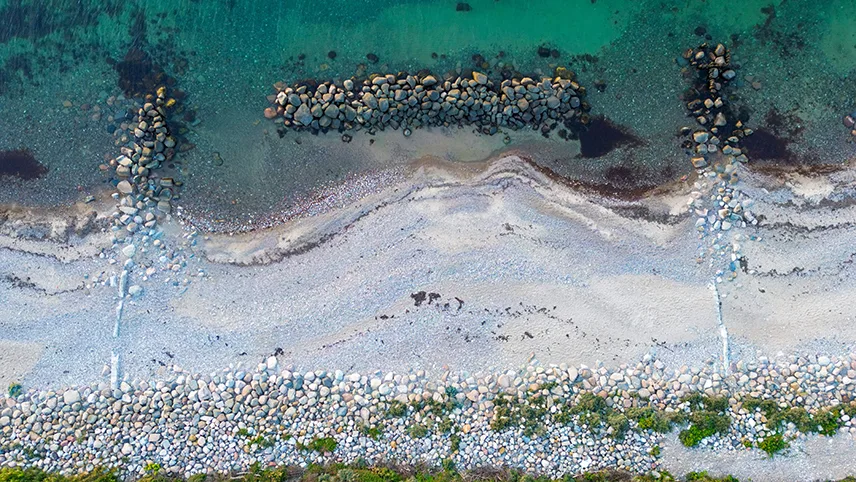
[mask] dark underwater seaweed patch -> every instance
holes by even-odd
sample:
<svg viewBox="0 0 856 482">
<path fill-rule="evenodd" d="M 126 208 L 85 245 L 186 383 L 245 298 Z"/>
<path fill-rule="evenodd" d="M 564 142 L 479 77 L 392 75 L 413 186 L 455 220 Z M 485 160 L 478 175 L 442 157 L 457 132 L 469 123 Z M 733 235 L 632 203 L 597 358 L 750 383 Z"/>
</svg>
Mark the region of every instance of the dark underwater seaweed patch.
<svg viewBox="0 0 856 482">
<path fill-rule="evenodd" d="M 804 128 L 804 121 L 794 113 L 782 113 L 772 107 L 765 116 L 763 126 L 753 132 L 754 133 L 743 140 L 743 146 L 747 150 L 747 155 L 754 160 L 785 165 L 798 165 L 803 161 L 787 147 L 802 135 Z"/>
<path fill-rule="evenodd" d="M 117 62 L 109 58 L 107 62 L 112 64 L 119 76 L 118 85 L 128 97 L 141 97 L 148 93 L 154 92 L 159 87 L 163 85 L 174 85 L 175 81 L 169 77 L 159 65 L 155 64 L 151 56 L 143 49 L 136 47 L 131 47 L 122 60 Z"/>
<path fill-rule="evenodd" d="M 773 106 L 767 113 L 764 120 L 765 126 L 778 136 L 783 136 L 792 139 L 801 135 L 805 128 L 805 124 L 803 120 L 793 112 L 782 113 Z"/>
<path fill-rule="evenodd" d="M 10 150 L 0 151 L 0 178 L 9 176 L 18 178 L 24 180 L 30 180 L 40 178 L 48 172 L 47 168 L 36 160 L 31 151 L 24 149 L 19 149 L 15 150 Z"/>
<path fill-rule="evenodd" d="M 776 21 L 777 17 L 775 5 L 771 4 L 762 8 L 761 11 L 766 17 L 763 23 L 756 26 L 753 35 L 761 44 L 774 46 L 779 52 L 782 57 L 793 57 L 797 51 L 804 50 L 808 43 L 802 31 L 804 27 L 804 23 L 798 23 L 795 29 L 790 31 L 785 30 L 787 27 Z"/>
<path fill-rule="evenodd" d="M 0 44 L 5 43 L 14 38 L 37 40 L 57 31 L 61 31 L 65 34 L 69 33 L 69 28 L 79 26 L 95 26 L 100 12 L 105 12 L 109 15 L 115 15 L 121 7 L 121 3 L 117 0 L 89 2 L 85 1 L 72 2 L 67 8 L 59 9 L 53 8 L 50 2 L 29 2 L 25 4 L 22 0 L 9 0 L 7 4 L 0 8 L 0 16 L 3 20 L 0 24 Z"/>
<path fill-rule="evenodd" d="M 580 157 L 585 158 L 598 158 L 607 154 L 617 148 L 629 145 L 634 146 L 641 145 L 643 141 L 634 135 L 625 127 L 616 125 L 608 119 L 604 117 L 597 117 L 592 119 L 587 129 L 580 131 L 579 138 L 581 145 Z"/>
<path fill-rule="evenodd" d="M 752 135 L 743 139 L 743 146 L 746 150 L 748 155 L 754 160 L 781 161 L 793 162 L 792 156 L 787 149 L 788 140 L 779 137 L 772 132 L 764 128 L 762 128 L 754 131 Z"/>
</svg>

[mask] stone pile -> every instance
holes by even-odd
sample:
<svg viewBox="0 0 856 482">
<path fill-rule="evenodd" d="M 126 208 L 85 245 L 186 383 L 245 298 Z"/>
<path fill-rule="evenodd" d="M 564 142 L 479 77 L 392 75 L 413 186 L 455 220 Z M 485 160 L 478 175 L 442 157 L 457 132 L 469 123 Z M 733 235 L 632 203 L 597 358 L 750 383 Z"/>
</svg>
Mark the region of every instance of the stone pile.
<svg viewBox="0 0 856 482">
<path fill-rule="evenodd" d="M 748 398 L 772 400 L 783 407 L 802 407 L 813 413 L 824 408 L 847 406 L 856 398 L 856 357 L 796 356 L 732 363 L 726 376 L 713 359 L 701 368 L 671 368 L 648 354 L 636 365 L 577 367 L 533 363 L 516 370 L 478 375 L 446 372 L 434 377 L 422 371 L 404 374 L 306 370 L 280 367 L 274 356 L 250 371 L 237 367 L 206 375 L 190 374 L 176 367 L 162 370 L 159 381 L 124 380 L 115 388 L 104 382 L 58 390 L 30 390 L 14 397 L 0 398 L 0 466 L 34 466 L 49 470 L 87 470 L 99 465 L 118 466 L 139 475 L 148 463 L 157 463 L 170 472 L 189 474 L 211 470 L 246 470 L 253 462 L 284 464 L 396 460 L 403 463 L 424 462 L 435 465 L 449 458 L 462 470 L 482 466 L 510 466 L 553 477 L 607 468 L 619 468 L 645 474 L 657 469 L 663 436 L 632 423 L 624 439 L 610 437 L 611 429 L 592 430 L 579 417 L 565 424 L 553 421 L 563 404 L 577 402 L 583 393 L 597 395 L 616 413 L 647 406 L 668 412 L 689 409 L 685 397 L 692 394 L 728 397 L 729 431 L 703 439 L 701 446 L 721 450 L 743 450 L 770 434 L 761 412 L 743 407 Z M 535 435 L 518 425 L 499 430 L 491 427 L 500 393 L 522 406 L 542 402 L 544 430 Z M 856 433 L 856 426 L 845 411 L 837 411 L 833 431 Z M 337 442 L 331 454 L 306 449 L 315 440 L 328 437 Z M 783 433 L 798 444 L 805 435 L 788 425 Z"/>
<path fill-rule="evenodd" d="M 856 110 L 850 114 L 843 117 L 843 123 L 846 128 L 850 130 L 850 134 L 856 139 Z"/>
<path fill-rule="evenodd" d="M 162 233 L 157 225 L 158 220 L 170 215 L 172 211 L 171 200 L 178 197 L 177 190 L 181 183 L 169 177 L 161 177 L 158 169 L 175 154 L 176 140 L 170 134 L 166 120 L 166 111 L 175 101 L 166 99 L 166 89 L 162 87 L 157 90 L 156 95 L 149 95 L 143 105 L 139 108 L 137 120 L 128 128 L 134 134 L 128 143 L 120 148 L 121 154 L 110 162 L 120 180 L 116 186 L 117 191 L 113 196 L 118 202 L 117 210 L 113 214 L 113 239 L 115 251 L 125 258 L 121 275 L 104 280 L 112 287 L 118 287 L 120 297 L 139 295 L 143 291 L 139 285 L 130 284 L 130 276 L 136 264 L 134 260 L 144 253 L 149 253 L 150 262 L 142 277 L 146 279 L 157 271 L 153 265 L 159 262 L 165 270 L 176 273 L 186 266 L 186 257 L 178 251 L 168 249 L 162 239 Z M 117 317 L 121 320 L 121 302 Z"/>
<path fill-rule="evenodd" d="M 585 100 L 585 89 L 574 80 L 573 72 L 559 68 L 555 77 L 535 79 L 527 77 L 504 80 L 497 84 L 485 74 L 474 71 L 471 76 L 440 79 L 432 75 L 418 75 L 398 74 L 374 75 L 363 81 L 348 79 L 339 84 L 329 81 L 318 84 L 279 85 L 277 94 L 270 97 L 274 107 L 265 108 L 265 117 L 282 122 L 285 127 L 318 130 L 333 130 L 402 128 L 405 135 L 410 135 L 411 129 L 426 126 L 477 125 L 485 134 L 495 134 L 499 128 L 519 129 L 529 126 L 547 132 L 561 124 L 571 128 L 587 124 L 589 107 Z"/>
<path fill-rule="evenodd" d="M 121 179 L 116 187 L 120 196 L 127 196 L 139 193 L 144 195 L 143 205 L 148 208 L 166 214 L 171 211 L 170 201 L 178 184 L 172 178 L 160 178 L 156 171 L 168 157 L 172 157 L 177 142 L 170 134 L 165 120 L 166 89 L 162 87 L 157 92 L 157 96 L 144 104 L 138 111 L 138 120 L 133 130 L 134 138 L 130 145 L 121 147 L 121 155 L 115 159 L 111 160 L 110 165 L 115 168 L 116 175 Z M 156 223 L 153 212 L 151 218 L 140 223 L 134 218 L 125 218 L 121 221 L 128 231 L 132 232 L 140 226 L 151 227 Z M 138 210 L 145 207 L 129 206 L 125 211 Z"/>
<path fill-rule="evenodd" d="M 730 52 L 722 43 L 715 46 L 704 44 L 698 48 L 689 49 L 683 54 L 681 62 L 694 72 L 694 82 L 686 103 L 687 112 L 695 119 L 696 128 L 684 127 L 681 133 L 689 137 L 684 146 L 691 150 L 691 162 L 699 176 L 689 204 L 689 210 L 697 217 L 696 227 L 700 234 L 718 233 L 757 224 L 757 220 L 750 209 L 753 203 L 739 188 L 739 168 L 749 160 L 741 147 L 741 140 L 753 133 L 737 117 L 727 100 L 727 91 L 736 78 L 736 67 L 732 65 Z M 709 252 L 727 258 L 727 269 L 718 270 L 716 274 L 717 281 L 736 278 L 742 257 L 739 247 L 743 237 L 737 233 L 731 243 L 719 237 L 713 238 Z M 709 253 L 700 253 L 700 259 L 705 257 Z"/>
</svg>

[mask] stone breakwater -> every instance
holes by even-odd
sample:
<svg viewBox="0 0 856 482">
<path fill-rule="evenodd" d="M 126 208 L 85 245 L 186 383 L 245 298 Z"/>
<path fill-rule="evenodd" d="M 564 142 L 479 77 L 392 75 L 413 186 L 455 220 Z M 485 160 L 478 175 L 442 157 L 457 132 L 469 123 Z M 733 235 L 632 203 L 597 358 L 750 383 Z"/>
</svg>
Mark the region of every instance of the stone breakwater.
<svg viewBox="0 0 856 482">
<path fill-rule="evenodd" d="M 495 134 L 499 128 L 520 129 L 528 126 L 546 133 L 562 124 L 572 132 L 589 122 L 585 88 L 575 82 L 573 72 L 559 67 L 555 77 L 534 79 L 529 77 L 506 79 L 497 84 L 485 74 L 476 71 L 467 77 L 451 76 L 441 79 L 429 74 L 421 75 L 395 74 L 373 75 L 363 81 L 348 79 L 339 84 L 329 81 L 318 84 L 276 85 L 277 93 L 268 97 L 274 106 L 265 109 L 265 116 L 290 128 L 309 129 L 315 131 L 402 128 L 405 135 L 410 135 L 411 129 L 426 126 L 476 125 L 484 134 Z"/>
<path fill-rule="evenodd" d="M 136 267 L 143 280 L 147 280 L 160 270 L 169 273 L 166 281 L 178 285 L 186 286 L 190 281 L 186 278 L 180 280 L 192 254 L 186 253 L 186 248 L 195 244 L 196 231 L 191 231 L 183 236 L 184 244 L 168 248 L 157 222 L 170 218 L 173 210 L 173 200 L 178 199 L 182 182 L 162 175 L 160 171 L 162 164 L 171 160 L 177 152 L 177 140 L 170 134 L 165 113 L 175 104 L 175 100 L 167 98 L 165 87 L 157 89 L 156 95 L 148 95 L 138 110 L 137 118 L 128 128 L 130 136 L 127 143 L 120 147 L 120 155 L 109 161 L 108 166 L 114 170 L 118 180 L 113 198 L 117 201 L 117 209 L 112 214 L 113 254 L 105 254 L 110 264 L 115 264 L 121 259 L 123 269 L 117 281 L 114 277 L 100 281 L 113 287 L 118 285 L 120 298 L 127 296 L 135 297 L 141 294 L 142 286 L 129 284 Z M 117 316 L 121 319 L 121 301 Z"/>
<path fill-rule="evenodd" d="M 737 166 L 749 161 L 740 146 L 741 139 L 752 134 L 752 130 L 746 127 L 731 110 L 726 98 L 727 85 L 737 76 L 730 63 L 730 55 L 726 47 L 720 44 L 713 48 L 705 44 L 697 49 L 690 49 L 682 55 L 698 75 L 687 101 L 686 107 L 699 126 L 696 130 L 685 128 L 683 134 L 691 136 L 691 141 L 684 146 L 692 150 L 691 164 L 699 171 L 699 175 L 707 178 L 716 183 L 715 211 L 706 211 L 700 214 L 697 223 L 697 228 L 727 231 L 733 226 L 745 227 L 749 224 L 757 224 L 757 219 L 746 209 L 752 202 L 741 199 L 742 193 L 733 186 L 739 181 Z"/>
<path fill-rule="evenodd" d="M 683 146 L 690 153 L 690 160 L 698 175 L 688 203 L 688 211 L 696 217 L 696 226 L 701 242 L 698 260 L 708 259 L 712 266 L 717 267 L 714 277 L 717 282 L 735 279 L 742 266 L 741 244 L 752 237 L 739 233 L 727 233 L 734 228 L 744 228 L 757 225 L 758 221 L 750 210 L 754 202 L 740 189 L 739 178 L 740 168 L 749 160 L 740 143 L 743 139 L 752 134 L 752 130 L 743 124 L 734 108 L 728 101 L 728 94 L 737 75 L 735 66 L 731 65 L 731 54 L 723 44 L 712 45 L 704 44 L 699 47 L 685 51 L 678 61 L 693 82 L 684 99 L 688 114 L 696 123 L 695 128 L 684 127 L 680 133 L 688 137 Z"/>
<path fill-rule="evenodd" d="M 175 105 L 175 99 L 167 99 L 165 87 L 160 87 L 155 95 L 147 94 L 134 122 L 128 126 L 129 134 L 127 142 L 120 147 L 121 154 L 107 163 L 105 169 L 114 169 L 117 179 L 116 192 L 111 195 L 118 205 L 112 215 L 111 238 L 113 251 L 100 253 L 112 265 L 119 265 L 120 271 L 113 274 L 104 273 L 96 279 L 87 279 L 87 288 L 99 284 L 117 289 L 118 300 L 115 312 L 110 372 L 111 388 L 117 388 L 121 375 L 122 350 L 121 345 L 123 312 L 127 303 L 143 295 L 142 281 L 149 281 L 160 272 L 164 282 L 183 287 L 190 283 L 189 277 L 185 277 L 188 260 L 194 256 L 189 248 L 195 244 L 196 231 L 192 231 L 184 235 L 179 246 L 167 247 L 158 221 L 170 218 L 172 210 L 172 200 L 178 198 L 178 189 L 182 182 L 161 175 L 159 171 L 163 163 L 172 159 L 176 152 L 177 140 L 170 134 L 165 111 Z M 204 276 L 204 272 L 198 271 L 196 276 Z"/>
<path fill-rule="evenodd" d="M 635 365 L 608 369 L 599 363 L 595 367 L 542 366 L 535 361 L 520 369 L 484 375 L 446 372 L 434 378 L 422 371 L 405 374 L 282 369 L 274 356 L 250 371 L 238 367 L 205 375 L 191 374 L 172 366 L 156 381 L 124 381 L 114 390 L 105 382 L 53 391 L 33 389 L 13 397 L 0 398 L 0 466 L 27 466 L 77 472 L 101 465 L 121 467 L 134 475 L 151 462 L 173 473 L 246 470 L 252 463 L 298 465 L 336 461 L 397 462 L 438 464 L 450 458 L 460 470 L 484 466 L 517 468 L 554 477 L 613 467 L 645 474 L 658 469 L 662 428 L 631 414 L 646 409 L 669 416 L 695 411 L 693 396 L 718 400 L 718 420 L 726 419 L 726 426 L 697 436 L 694 445 L 719 450 L 745 450 L 775 434 L 797 445 L 806 432 L 821 431 L 828 436 L 840 432 L 855 434 L 856 356 L 796 356 L 732 363 L 729 375 L 723 376 L 712 359 L 702 368 L 670 368 L 648 355 Z M 786 417 L 781 426 L 770 426 L 773 409 L 803 412 L 804 423 Z M 585 399 L 597 413 L 577 409 Z M 700 424 L 692 414 L 681 423 Z"/>
<path fill-rule="evenodd" d="M 133 129 L 134 140 L 126 146 L 121 146 L 121 155 L 109 162 L 110 167 L 115 168 L 115 175 L 122 180 L 117 183 L 117 196 L 130 196 L 136 193 L 145 194 L 145 199 L 121 210 L 129 216 L 118 220 L 129 233 L 134 233 L 140 227 L 152 228 L 156 223 L 154 210 L 167 215 L 171 210 L 170 201 L 178 184 L 171 178 L 161 178 L 156 171 L 166 160 L 174 155 L 176 140 L 171 136 L 167 126 L 165 109 L 170 102 L 166 98 L 166 89 L 162 87 L 139 109 L 137 122 Z M 138 211 L 148 209 L 145 218 L 137 220 Z"/>
</svg>

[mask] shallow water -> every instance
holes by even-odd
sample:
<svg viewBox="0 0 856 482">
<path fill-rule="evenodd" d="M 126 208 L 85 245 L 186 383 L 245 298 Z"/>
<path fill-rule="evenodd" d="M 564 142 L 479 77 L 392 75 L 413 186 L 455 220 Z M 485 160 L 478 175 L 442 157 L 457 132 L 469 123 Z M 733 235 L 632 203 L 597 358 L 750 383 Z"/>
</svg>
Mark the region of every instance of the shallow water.
<svg viewBox="0 0 856 482">
<path fill-rule="evenodd" d="M 606 116 L 644 141 L 589 160 L 575 158 L 579 147 L 556 137 L 541 143 L 546 153 L 539 161 L 560 174 L 604 183 L 606 169 L 618 165 L 642 185 L 657 184 L 690 172 L 675 132 L 687 119 L 679 97 L 688 86 L 674 60 L 684 49 L 708 40 L 728 42 L 741 69 L 739 102 L 756 129 L 779 119 L 775 134 L 786 139 L 789 148 L 767 149 L 787 163 L 840 163 L 854 152 L 838 119 L 854 104 L 856 85 L 845 80 L 856 63 L 856 42 L 844 23 L 854 6 L 841 0 L 806 9 L 797 2 L 704 2 L 700 1 L 630 2 L 601 0 L 525 2 L 484 0 L 469 2 L 469 11 L 458 11 L 456 2 L 330 2 L 150 1 L 135 5 L 122 2 L 32 2 L 7 0 L 0 4 L 5 19 L 0 35 L 0 115 L 9 120 L 0 134 L 0 149 L 29 148 L 50 171 L 44 180 L 23 186 L 12 183 L 0 193 L 0 202 L 21 199 L 44 204 L 77 200 L 110 181 L 96 172 L 115 140 L 125 108 L 104 103 L 128 85 L 118 72 L 141 78 L 146 69 L 162 70 L 186 96 L 180 118 L 188 142 L 196 148 L 179 155 L 174 164 L 177 177 L 193 178 L 186 189 L 212 193 L 211 198 L 187 196 L 195 211 L 216 212 L 246 221 L 284 209 L 330 182 L 338 182 L 356 172 L 387 167 L 400 152 L 369 145 L 361 135 L 353 145 L 340 145 L 338 136 L 326 135 L 310 148 L 295 145 L 308 136 L 291 132 L 280 138 L 262 113 L 275 82 L 336 79 L 382 72 L 431 70 L 438 74 L 469 69 L 483 70 L 498 78 L 504 73 L 550 74 L 557 65 L 572 68 L 588 91 L 593 114 Z M 479 146 L 462 159 L 482 160 L 504 148 L 497 140 L 463 134 L 461 143 Z M 144 51 L 149 60 L 128 70 L 118 64 Z M 90 109 L 97 105 L 104 109 L 96 121 Z"/>
</svg>

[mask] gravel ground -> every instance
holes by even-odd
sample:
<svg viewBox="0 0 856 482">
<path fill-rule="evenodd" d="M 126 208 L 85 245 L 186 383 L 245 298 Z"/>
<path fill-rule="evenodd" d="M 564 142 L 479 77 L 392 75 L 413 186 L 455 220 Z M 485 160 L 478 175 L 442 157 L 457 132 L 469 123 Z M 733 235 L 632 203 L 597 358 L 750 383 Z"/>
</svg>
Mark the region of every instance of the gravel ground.
<svg viewBox="0 0 856 482">
<path fill-rule="evenodd" d="M 768 481 L 797 481 L 838 480 L 853 475 L 853 464 L 841 462 L 845 460 L 852 460 L 856 452 L 856 441 L 851 437 L 833 437 L 811 436 L 796 450 L 792 450 L 787 457 L 769 457 L 760 451 L 701 451 L 688 449 L 680 444 L 675 435 L 667 437 L 663 445 L 664 469 L 674 473 L 687 473 L 691 471 L 708 471 L 711 475 L 718 476 L 732 475 L 739 480 Z"/>
</svg>

